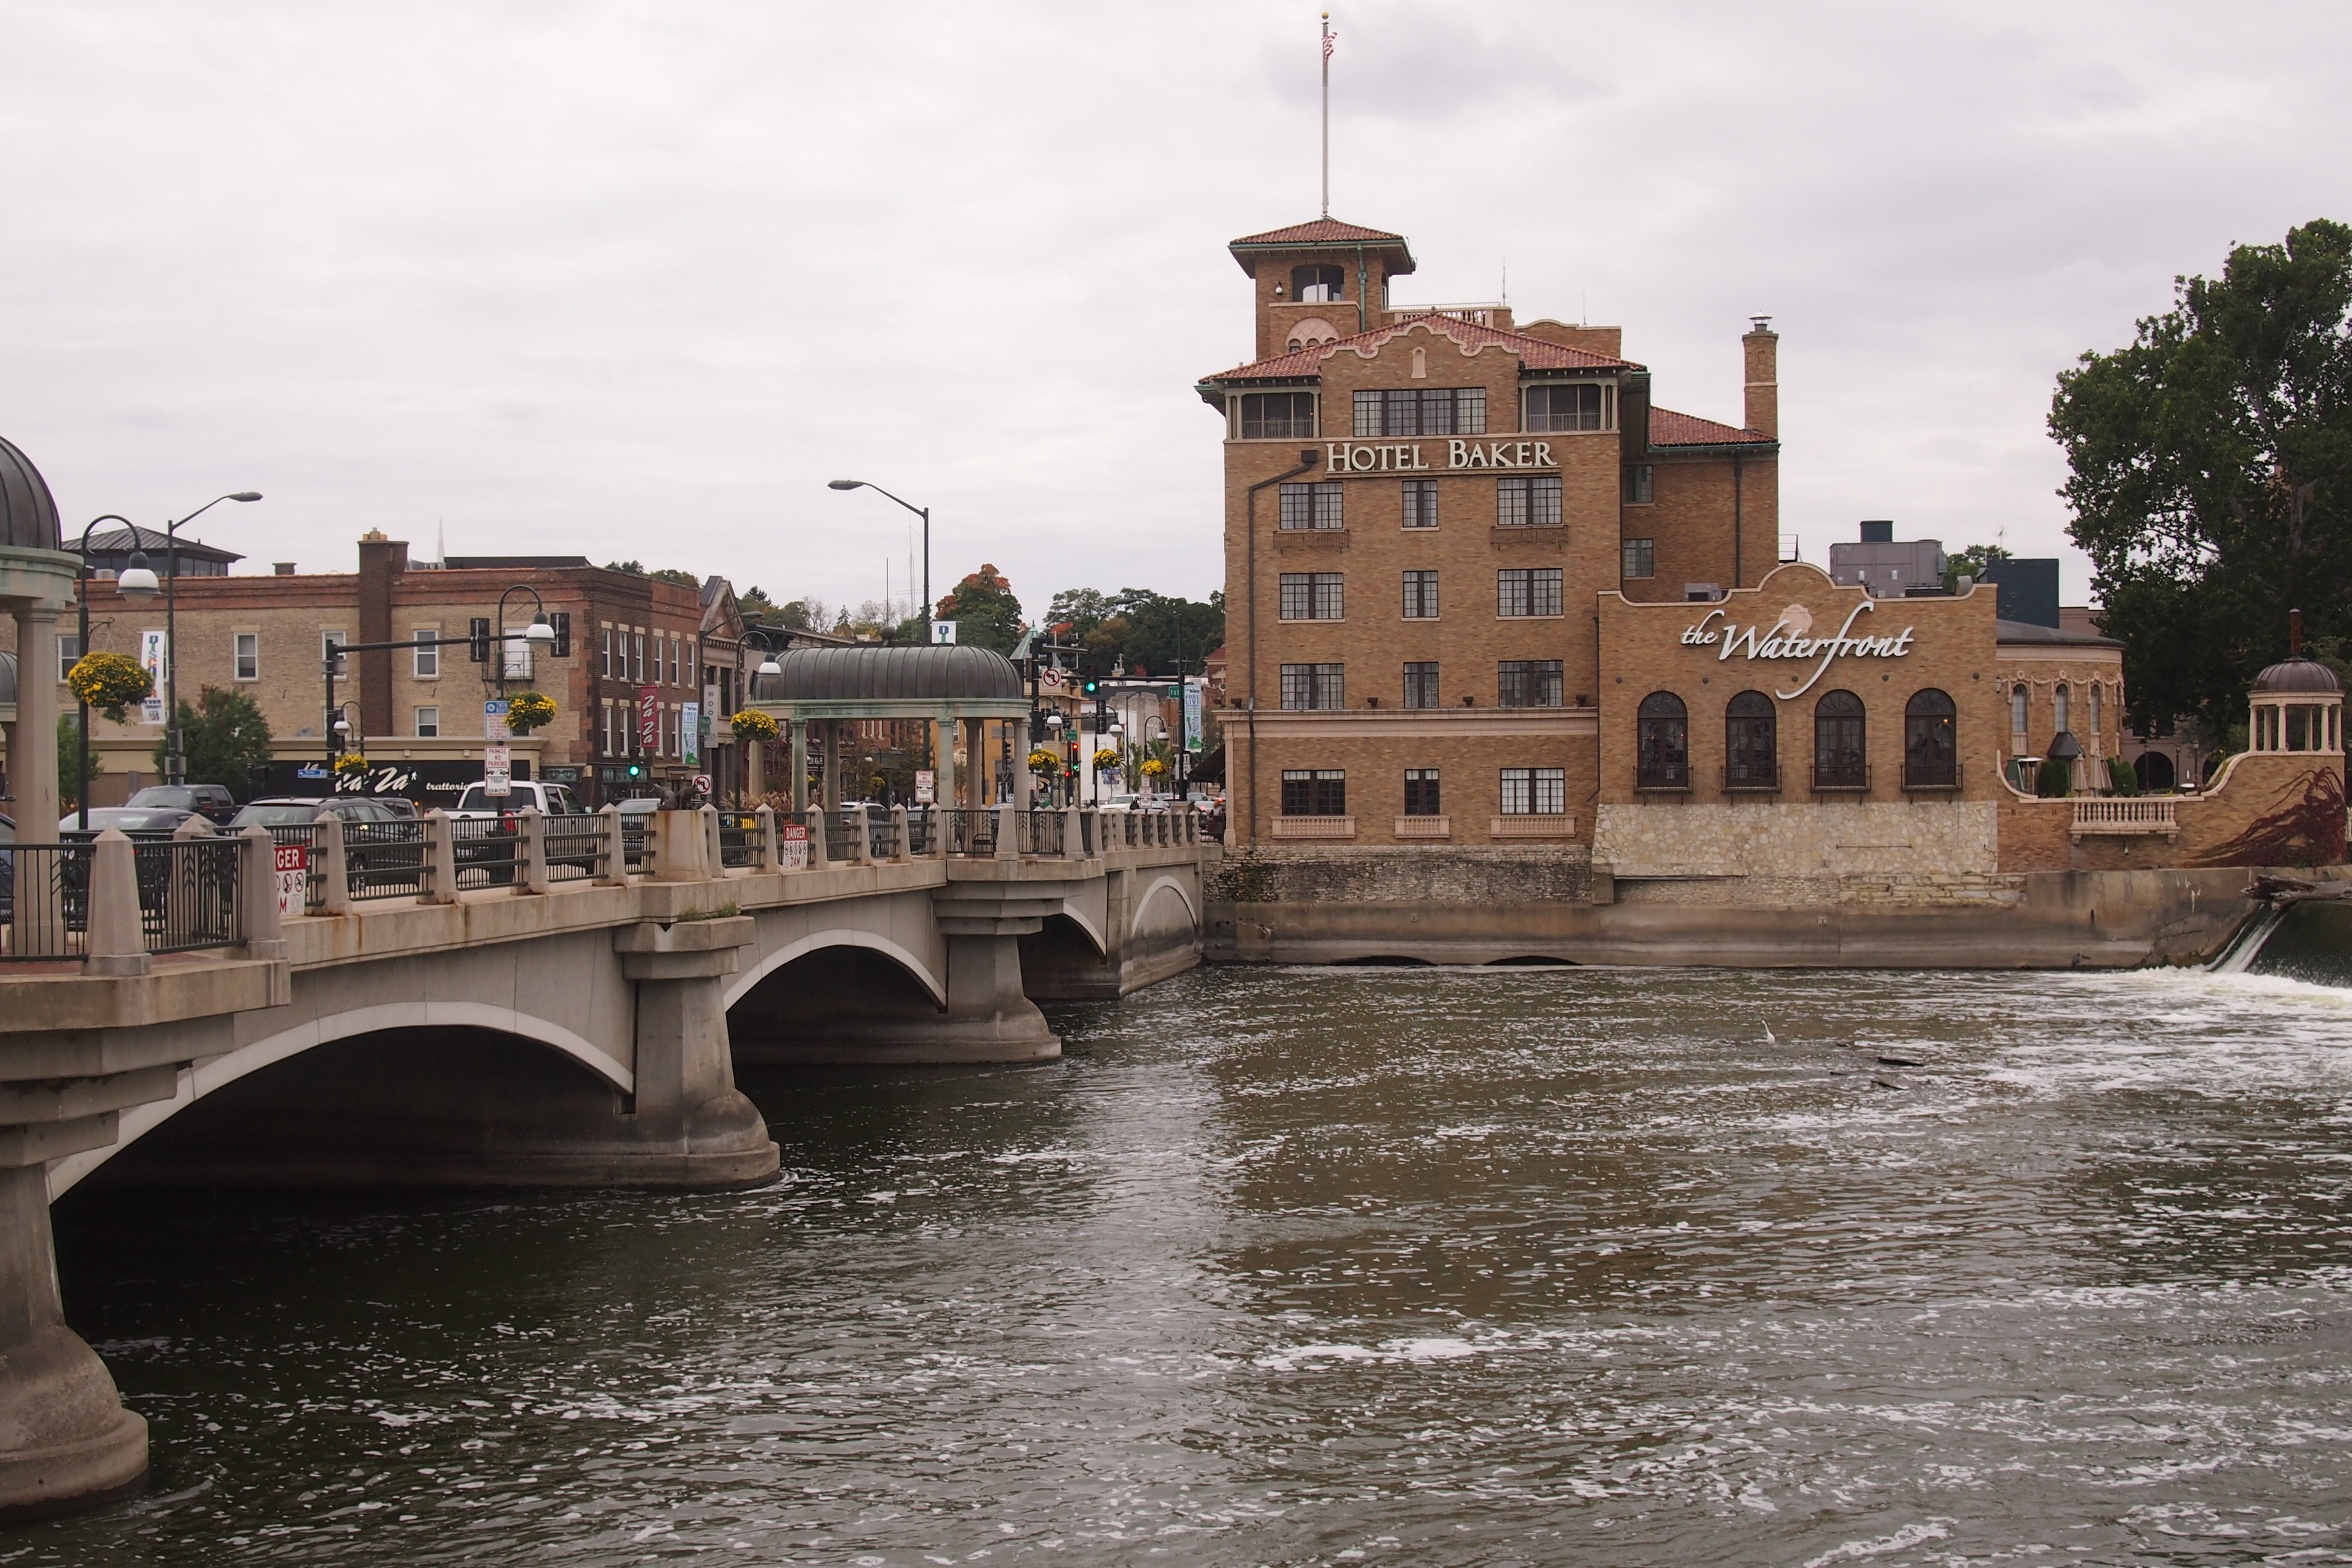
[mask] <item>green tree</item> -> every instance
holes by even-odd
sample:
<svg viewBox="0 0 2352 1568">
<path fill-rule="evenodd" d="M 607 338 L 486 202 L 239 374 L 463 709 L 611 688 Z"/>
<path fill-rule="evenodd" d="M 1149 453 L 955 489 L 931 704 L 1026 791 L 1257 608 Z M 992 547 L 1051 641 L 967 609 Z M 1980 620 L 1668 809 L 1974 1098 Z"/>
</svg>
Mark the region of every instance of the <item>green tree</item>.
<svg viewBox="0 0 2352 1568">
<path fill-rule="evenodd" d="M 674 568 L 665 568 L 653 571 L 649 574 L 652 579 L 699 591 L 701 580 L 689 572 Z"/>
<path fill-rule="evenodd" d="M 736 596 L 739 609 L 747 620 L 756 620 L 774 615 L 779 608 L 758 584 L 754 584 L 739 592 Z"/>
<path fill-rule="evenodd" d="M 249 769 L 271 760 L 271 733 L 262 709 L 252 698 L 232 689 L 205 687 L 194 708 L 184 700 L 178 706 L 178 723 L 185 734 L 187 783 L 221 784 L 241 798 L 249 791 Z M 165 769 L 164 742 L 159 741 L 152 757 L 159 777 Z"/>
<path fill-rule="evenodd" d="M 78 713 L 63 713 L 58 720 L 56 728 L 58 795 L 63 809 L 79 805 L 79 774 L 80 730 Z M 24 825 L 19 826 L 20 836 L 37 837 L 42 835 L 28 832 Z"/>
<path fill-rule="evenodd" d="M 608 562 L 604 569 L 635 575 L 646 575 L 646 572 L 640 561 L 634 559 L 624 561 Z"/>
<path fill-rule="evenodd" d="M 2352 226 L 2321 219 L 2291 230 L 2282 245 L 2234 247 L 2219 279 L 2179 279 L 2173 310 L 2140 321 L 2134 343 L 2109 353 L 2088 353 L 2059 380 L 2049 426 L 2065 450 L 2072 474 L 2061 491 L 2074 514 L 2069 532 L 2093 560 L 2105 631 L 2124 641 L 2132 722 L 2147 731 L 2192 714 L 2217 735 L 2241 716 L 2251 677 L 2286 652 L 2288 607 L 2302 606 L 2309 632 L 2339 637 L 2352 629 Z"/>
<path fill-rule="evenodd" d="M 983 563 L 978 571 L 964 577 L 938 604 L 937 619 L 957 621 L 959 642 L 1009 655 L 1018 641 L 1022 629 L 1021 605 L 1009 582 L 992 563 Z"/>
<path fill-rule="evenodd" d="M 1062 641 L 1076 641 L 1086 650 L 1082 662 L 1087 673 L 1106 677 L 1118 666 L 1129 671 L 1172 675 L 1200 672 L 1202 659 L 1224 639 L 1224 611 L 1223 592 L 1213 593 L 1205 604 L 1129 587 L 1109 595 L 1095 589 L 1070 589 L 1055 594 L 1045 620 Z"/>
<path fill-rule="evenodd" d="M 1957 592 L 1957 579 L 1964 574 L 1976 581 L 1982 581 L 1987 568 L 1995 562 L 2013 559 L 2012 552 L 1999 544 L 1972 544 L 1947 556 L 1945 584 L 1947 592 Z"/>
</svg>

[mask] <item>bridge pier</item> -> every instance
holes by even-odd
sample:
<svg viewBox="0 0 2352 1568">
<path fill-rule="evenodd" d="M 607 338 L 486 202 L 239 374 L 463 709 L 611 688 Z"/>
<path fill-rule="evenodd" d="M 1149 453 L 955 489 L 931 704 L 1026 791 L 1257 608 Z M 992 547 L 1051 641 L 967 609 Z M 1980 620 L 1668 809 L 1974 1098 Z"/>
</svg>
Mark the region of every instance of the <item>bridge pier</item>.
<svg viewBox="0 0 2352 1568">
<path fill-rule="evenodd" d="M 737 951 L 752 939 L 753 921 L 738 917 L 667 924 L 642 923 L 614 931 L 614 945 L 625 976 L 636 985 L 635 1105 L 629 1123 L 645 1146 L 618 1157 L 614 1179 L 622 1184 L 720 1188 L 757 1185 L 777 1175 L 781 1155 L 757 1109 L 735 1086 L 722 978 L 738 968 Z"/>
</svg>

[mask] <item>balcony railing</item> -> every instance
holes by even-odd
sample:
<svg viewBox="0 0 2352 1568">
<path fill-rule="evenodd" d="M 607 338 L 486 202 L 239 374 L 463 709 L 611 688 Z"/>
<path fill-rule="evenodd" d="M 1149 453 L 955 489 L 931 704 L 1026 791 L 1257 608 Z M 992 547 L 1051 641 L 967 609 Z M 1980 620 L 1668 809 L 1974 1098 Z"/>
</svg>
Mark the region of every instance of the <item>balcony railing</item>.
<svg viewBox="0 0 2352 1568">
<path fill-rule="evenodd" d="M 1445 815 L 1411 815 L 1396 816 L 1392 835 L 1399 839 L 1443 839 L 1450 837 L 1451 826 L 1450 816 Z"/>
<path fill-rule="evenodd" d="M 1536 813 L 1524 815 L 1496 816 L 1490 818 L 1490 838 L 1556 838 L 1575 837 L 1577 820 L 1572 813 Z"/>
<path fill-rule="evenodd" d="M 1864 793 L 1870 788 L 1871 772 L 1868 763 L 1855 767 L 1816 768 L 1811 786 L 1815 793 Z"/>
<path fill-rule="evenodd" d="M 1276 816 L 1271 821 L 1271 836 L 1276 839 L 1315 840 L 1352 838 L 1355 835 L 1355 821 L 1351 816 Z"/>
<path fill-rule="evenodd" d="M 1743 767 L 1736 767 L 1727 763 L 1724 773 L 1724 788 L 1728 793 L 1774 793 L 1780 789 L 1780 772 L 1776 762 L 1760 765 L 1752 763 Z"/>
<path fill-rule="evenodd" d="M 2089 797 L 2074 799 L 2070 837 L 2078 839 L 2086 837 L 2162 835 L 2170 838 L 2179 833 L 2175 812 L 2176 800 L 2169 797 Z"/>
<path fill-rule="evenodd" d="M 1922 763 L 1906 759 L 1902 787 L 1907 792 L 1925 792 L 1958 791 L 1962 786 L 1962 765 L 1957 760 L 1945 763 Z"/>
</svg>

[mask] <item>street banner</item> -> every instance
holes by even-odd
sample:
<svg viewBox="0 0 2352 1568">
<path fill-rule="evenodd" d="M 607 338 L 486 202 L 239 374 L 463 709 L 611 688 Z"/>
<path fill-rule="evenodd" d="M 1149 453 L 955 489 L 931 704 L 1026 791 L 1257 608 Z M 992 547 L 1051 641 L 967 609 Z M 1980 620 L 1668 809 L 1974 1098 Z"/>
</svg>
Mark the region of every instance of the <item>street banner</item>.
<svg viewBox="0 0 2352 1568">
<path fill-rule="evenodd" d="M 700 703 L 690 702 L 682 704 L 680 713 L 680 761 L 690 766 L 698 765 L 701 754 L 701 732 L 700 717 L 702 710 Z"/>
<path fill-rule="evenodd" d="M 507 718 L 509 708 L 507 699 L 494 699 L 484 701 L 484 736 L 487 741 L 501 742 L 510 740 L 511 733 Z"/>
<path fill-rule="evenodd" d="M 809 852 L 809 831 L 804 823 L 781 823 L 777 826 L 779 866 L 780 869 L 799 869 L 807 868 Z"/>
<path fill-rule="evenodd" d="M 305 843 L 276 845 L 274 851 L 278 908 L 281 916 L 300 916 L 307 907 L 310 847 Z"/>
<path fill-rule="evenodd" d="M 929 805 L 936 803 L 936 791 L 937 776 L 934 770 L 916 770 L 914 776 L 915 803 L 919 805 Z"/>
<path fill-rule="evenodd" d="M 483 768 L 485 795 L 494 798 L 509 797 L 512 795 L 509 749 L 506 744 L 492 743 L 485 747 Z"/>
<path fill-rule="evenodd" d="M 640 687 L 637 696 L 639 751 L 645 754 L 657 754 L 660 744 L 658 688 L 654 686 Z"/>
<path fill-rule="evenodd" d="M 1183 749 L 1192 752 L 1202 752 L 1203 744 L 1203 713 L 1202 707 L 1203 689 L 1201 683 L 1189 679 L 1183 684 L 1182 698 Z"/>
<path fill-rule="evenodd" d="M 153 692 L 142 704 L 142 719 L 144 723 L 159 724 L 165 721 L 163 695 L 169 679 L 167 634 L 163 628 L 152 628 L 141 631 L 139 663 L 147 670 L 153 683 Z"/>
</svg>

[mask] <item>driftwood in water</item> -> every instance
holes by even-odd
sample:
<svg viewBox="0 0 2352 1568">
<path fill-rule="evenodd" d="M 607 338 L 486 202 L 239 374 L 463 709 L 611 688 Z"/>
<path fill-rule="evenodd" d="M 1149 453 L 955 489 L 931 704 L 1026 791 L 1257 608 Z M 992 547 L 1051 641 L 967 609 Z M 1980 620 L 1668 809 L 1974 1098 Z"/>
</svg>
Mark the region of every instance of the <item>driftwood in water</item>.
<svg viewBox="0 0 2352 1568">
<path fill-rule="evenodd" d="M 2352 883 L 2319 884 L 2287 877 L 2262 876 L 2254 879 L 2248 888 L 2247 897 L 2255 901 L 2284 909 L 2301 902 L 2344 900 L 2352 897 Z"/>
</svg>

